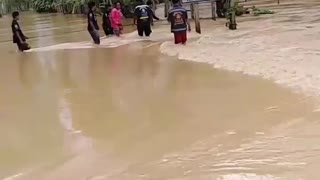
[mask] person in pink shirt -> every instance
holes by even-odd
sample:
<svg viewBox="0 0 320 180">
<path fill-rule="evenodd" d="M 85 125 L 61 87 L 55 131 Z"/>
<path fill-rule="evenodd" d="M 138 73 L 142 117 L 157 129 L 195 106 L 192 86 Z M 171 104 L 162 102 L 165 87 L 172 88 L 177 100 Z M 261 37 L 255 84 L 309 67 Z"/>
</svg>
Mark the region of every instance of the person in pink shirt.
<svg viewBox="0 0 320 180">
<path fill-rule="evenodd" d="M 120 36 L 121 32 L 123 27 L 122 26 L 121 20 L 123 15 L 122 14 L 121 10 L 121 6 L 120 2 L 118 2 L 114 5 L 116 6 L 112 9 L 110 19 L 111 25 L 113 29 L 115 35 Z"/>
</svg>

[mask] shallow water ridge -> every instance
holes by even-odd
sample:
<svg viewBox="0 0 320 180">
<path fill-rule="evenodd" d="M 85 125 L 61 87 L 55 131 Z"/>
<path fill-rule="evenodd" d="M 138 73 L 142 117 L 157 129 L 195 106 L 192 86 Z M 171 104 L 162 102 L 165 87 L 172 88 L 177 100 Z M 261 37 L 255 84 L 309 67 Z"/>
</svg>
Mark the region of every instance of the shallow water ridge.
<svg viewBox="0 0 320 180">
<path fill-rule="evenodd" d="M 277 26 L 277 18 L 260 17 L 252 21 L 239 23 L 239 30 L 231 32 L 221 28 L 214 28 L 223 21 L 205 23 L 202 38 L 194 34 L 189 35 L 198 38 L 188 42 L 187 46 L 172 46 L 171 35 L 168 31 L 168 27 L 161 22 L 155 25 L 152 37 L 146 41 L 140 38 L 134 33 L 130 33 L 119 39 L 113 37 L 104 39 L 99 47 L 93 46 L 89 41 L 89 36 L 85 29 L 85 20 L 78 16 L 45 15 L 25 14 L 22 20 L 23 28 L 31 38 L 30 43 L 36 49 L 26 53 L 16 53 L 15 48 L 7 37 L 10 32 L 4 25 L 11 21 L 6 17 L 0 20 L 0 85 L 0 179 L 9 180 L 179 180 L 238 180 L 243 179 L 254 180 L 297 179 L 310 180 L 319 179 L 318 167 L 320 163 L 319 122 L 319 111 L 314 109 L 313 98 L 298 94 L 271 81 L 245 75 L 240 72 L 232 72 L 215 69 L 206 63 L 180 61 L 176 58 L 161 54 L 159 49 L 166 53 L 178 54 L 180 58 L 204 62 L 214 62 L 215 66 L 234 70 L 235 65 L 241 70 L 246 62 L 257 72 L 264 73 L 269 65 L 268 57 L 256 55 L 265 53 L 272 58 L 270 52 L 278 53 L 273 48 L 283 46 L 282 38 L 293 35 L 288 31 L 283 31 L 281 36 L 271 31 L 268 22 L 275 21 L 275 29 L 287 28 Z M 305 34 L 303 29 L 300 42 L 295 43 L 297 36 L 293 37 L 291 45 L 303 43 Z M 273 44 L 262 46 L 262 34 L 267 43 L 274 40 Z M 216 36 L 212 36 L 208 28 L 213 27 Z M 299 69 L 302 64 L 292 64 L 292 68 Z M 279 68 L 285 67 L 280 55 Z M 266 38 L 269 32 L 278 39 Z M 227 47 L 232 47 L 233 56 Z M 68 28 L 62 28 L 68 24 Z"/>
</svg>

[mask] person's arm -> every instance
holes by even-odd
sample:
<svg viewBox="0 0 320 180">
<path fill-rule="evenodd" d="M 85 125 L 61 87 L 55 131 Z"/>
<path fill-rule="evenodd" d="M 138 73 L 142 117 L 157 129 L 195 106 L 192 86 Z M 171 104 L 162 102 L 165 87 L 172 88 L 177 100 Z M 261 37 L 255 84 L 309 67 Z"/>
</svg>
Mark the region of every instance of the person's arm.
<svg viewBox="0 0 320 180">
<path fill-rule="evenodd" d="M 21 29 L 20 28 L 21 34 L 22 35 L 24 39 L 30 39 L 28 37 L 24 35 Z"/>
<path fill-rule="evenodd" d="M 137 21 L 137 17 L 135 15 L 133 19 L 133 24 L 135 25 Z"/>
<path fill-rule="evenodd" d="M 159 20 L 161 19 L 157 17 L 154 12 L 151 8 L 149 8 L 153 19 Z"/>
<path fill-rule="evenodd" d="M 119 11 L 113 11 L 113 15 L 111 16 L 113 16 L 113 20 L 115 24 L 120 25 L 122 25 L 120 23 L 121 15 Z"/>
<path fill-rule="evenodd" d="M 138 17 L 139 13 L 139 12 L 138 8 L 135 8 L 134 13 L 133 24 L 135 25 L 137 22 Z"/>
<path fill-rule="evenodd" d="M 95 26 L 94 26 L 92 21 L 90 19 L 90 25 L 95 32 L 96 30 Z"/>
<path fill-rule="evenodd" d="M 17 30 L 15 33 L 18 38 L 20 42 L 21 43 L 25 43 L 25 41 L 23 41 L 21 35 L 20 37 L 20 32 L 19 34 Z"/>
<path fill-rule="evenodd" d="M 113 23 L 112 10 L 109 14 L 109 19 L 111 27 L 112 26 L 114 22 Z"/>
<path fill-rule="evenodd" d="M 171 22 L 171 16 L 172 16 L 169 10 L 167 18 L 168 23 L 169 22 Z"/>
<path fill-rule="evenodd" d="M 188 19 L 188 15 L 186 10 L 184 14 L 185 18 L 185 19 L 189 33 L 191 31 L 191 27 L 190 23 Z"/>
<path fill-rule="evenodd" d="M 104 13 L 102 15 L 102 25 L 106 25 L 107 23 L 107 15 L 108 14 Z"/>
<path fill-rule="evenodd" d="M 191 30 L 191 26 L 188 19 L 186 19 L 186 21 L 188 28 L 189 33 Z"/>
<path fill-rule="evenodd" d="M 99 25 L 96 19 L 94 19 L 94 25 L 96 25 L 96 28 L 95 28 L 98 32 L 100 28 L 99 29 Z"/>
<path fill-rule="evenodd" d="M 122 21 L 121 23 L 122 19 L 123 16 L 121 11 L 118 11 L 118 24 L 122 26 Z"/>
<path fill-rule="evenodd" d="M 19 43 L 24 43 L 24 42 L 21 36 L 20 35 L 19 30 L 20 30 L 18 25 L 16 23 L 14 26 L 15 31 L 14 29 L 14 32 L 16 36 L 17 36 L 19 41 L 21 42 Z"/>
<path fill-rule="evenodd" d="M 89 23 L 93 30 L 96 31 L 97 31 L 92 21 L 93 17 L 93 15 L 91 12 L 89 15 Z"/>
<path fill-rule="evenodd" d="M 160 18 L 158 18 L 153 12 L 153 18 L 157 20 L 160 20 Z"/>
</svg>

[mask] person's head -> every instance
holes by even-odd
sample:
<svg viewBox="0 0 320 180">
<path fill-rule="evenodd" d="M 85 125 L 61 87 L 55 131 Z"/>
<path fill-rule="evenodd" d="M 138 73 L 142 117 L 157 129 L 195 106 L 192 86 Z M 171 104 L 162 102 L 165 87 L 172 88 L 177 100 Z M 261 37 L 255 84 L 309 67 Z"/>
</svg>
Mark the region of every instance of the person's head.
<svg viewBox="0 0 320 180">
<path fill-rule="evenodd" d="M 95 2 L 91 1 L 88 3 L 88 7 L 91 11 L 95 11 L 96 10 L 96 6 Z"/>
<path fill-rule="evenodd" d="M 111 9 L 111 5 L 110 4 L 106 4 L 105 7 L 106 12 L 110 11 Z"/>
<path fill-rule="evenodd" d="M 16 20 L 19 20 L 19 12 L 18 11 L 14 11 L 12 14 L 12 18 Z"/>
<path fill-rule="evenodd" d="M 144 0 L 138 0 L 135 2 L 139 5 L 141 5 L 145 4 Z"/>
<path fill-rule="evenodd" d="M 179 4 L 180 2 L 180 0 L 172 0 L 172 3 L 175 4 Z"/>
<path fill-rule="evenodd" d="M 115 5 L 116 10 L 117 9 L 121 9 L 121 3 L 120 2 L 116 2 Z"/>
<path fill-rule="evenodd" d="M 148 0 L 147 3 L 148 6 L 152 6 L 153 4 L 152 0 Z"/>
</svg>

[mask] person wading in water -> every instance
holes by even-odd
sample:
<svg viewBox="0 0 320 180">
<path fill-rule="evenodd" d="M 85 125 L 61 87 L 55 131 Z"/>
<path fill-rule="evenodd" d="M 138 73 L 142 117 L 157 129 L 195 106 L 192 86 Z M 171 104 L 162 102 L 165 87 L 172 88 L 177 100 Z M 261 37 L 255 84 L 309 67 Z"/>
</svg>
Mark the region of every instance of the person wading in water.
<svg viewBox="0 0 320 180">
<path fill-rule="evenodd" d="M 181 6 L 180 4 L 180 0 L 172 0 L 173 5 L 172 9 L 169 10 L 168 17 L 167 21 L 171 22 L 171 31 L 174 35 L 174 40 L 175 44 L 186 44 L 187 38 L 187 30 L 190 31 L 191 31 L 191 27 L 189 22 L 188 21 L 188 17 L 186 9 Z"/>
<path fill-rule="evenodd" d="M 123 16 L 121 10 L 121 6 L 120 2 L 116 2 L 115 7 L 112 9 L 110 19 L 111 25 L 113 29 L 113 31 L 116 36 L 120 36 L 121 33 L 123 28 L 121 21 L 121 20 Z"/>
<path fill-rule="evenodd" d="M 144 35 L 148 37 L 152 33 L 151 26 L 151 25 L 153 18 L 159 20 L 159 18 L 155 16 L 155 15 L 152 9 L 147 5 L 142 1 L 144 0 L 139 0 L 140 5 L 136 6 L 134 13 L 135 15 L 134 22 L 137 26 L 138 35 L 141 37 Z"/>
<path fill-rule="evenodd" d="M 96 4 L 94 2 L 90 2 L 88 3 L 89 11 L 87 16 L 88 20 L 88 25 L 87 29 L 93 40 L 95 44 L 99 45 L 100 43 L 99 27 L 97 22 L 96 13 L 95 15 L 96 8 Z"/>
<path fill-rule="evenodd" d="M 26 43 L 26 39 L 28 39 L 22 32 L 22 31 L 18 22 L 19 18 L 19 12 L 16 11 L 12 13 L 12 19 L 13 17 L 11 28 L 12 28 L 13 38 L 13 43 L 16 43 L 18 47 L 19 51 L 24 52 L 22 51 L 29 50 L 31 47 Z"/>
<path fill-rule="evenodd" d="M 108 3 L 105 7 L 105 11 L 102 16 L 102 18 L 103 24 L 102 24 L 104 32 L 105 32 L 106 36 L 112 35 L 113 33 L 113 29 L 111 25 L 110 19 L 110 15 L 112 8 L 111 10 L 111 5 L 109 4 Z"/>
</svg>

